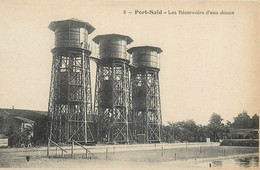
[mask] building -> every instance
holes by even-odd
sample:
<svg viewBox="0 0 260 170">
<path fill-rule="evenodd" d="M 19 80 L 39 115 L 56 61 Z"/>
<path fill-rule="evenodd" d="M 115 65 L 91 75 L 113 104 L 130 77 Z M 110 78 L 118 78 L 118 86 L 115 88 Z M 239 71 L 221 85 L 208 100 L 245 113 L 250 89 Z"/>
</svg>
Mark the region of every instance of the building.
<svg viewBox="0 0 260 170">
<path fill-rule="evenodd" d="M 227 134 L 227 138 L 230 139 L 259 139 L 259 129 L 231 129 L 229 133 Z"/>
<path fill-rule="evenodd" d="M 38 119 L 42 119 L 46 117 L 47 116 L 47 112 L 41 111 L 25 110 L 15 109 L 6 109 L 0 108 L 0 134 L 4 134 L 5 135 L 9 138 L 13 135 L 16 134 L 16 136 L 20 136 L 23 134 L 33 136 L 34 134 L 35 128 L 34 130 L 35 124 L 35 123 Z"/>
</svg>

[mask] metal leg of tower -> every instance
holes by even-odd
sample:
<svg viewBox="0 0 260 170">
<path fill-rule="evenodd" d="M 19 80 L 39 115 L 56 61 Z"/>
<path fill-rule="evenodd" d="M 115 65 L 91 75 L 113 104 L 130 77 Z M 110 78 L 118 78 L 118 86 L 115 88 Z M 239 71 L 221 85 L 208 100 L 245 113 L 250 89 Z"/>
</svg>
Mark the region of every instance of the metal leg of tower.
<svg viewBox="0 0 260 170">
<path fill-rule="evenodd" d="M 132 82 L 133 110 L 136 122 L 134 125 L 135 136 L 138 135 L 145 134 L 147 143 L 161 142 L 160 128 L 161 126 L 161 114 L 160 99 L 159 82 L 158 71 L 154 70 L 142 69 L 144 70 L 132 71 Z"/>
<path fill-rule="evenodd" d="M 99 140 L 102 141 L 105 137 L 106 142 L 113 143 L 115 142 L 120 143 L 129 143 L 132 136 L 131 131 L 129 131 L 129 124 L 131 124 L 131 119 L 129 115 L 129 70 L 128 66 L 125 62 L 119 61 L 112 61 L 108 65 L 108 63 L 98 66 L 97 75 L 96 85 L 95 104 L 95 109 L 98 114 L 99 120 Z"/>
<path fill-rule="evenodd" d="M 51 85 L 50 89 L 49 106 L 48 110 L 49 116 L 51 120 L 50 125 L 50 137 L 53 141 L 63 143 L 69 142 L 73 139 L 79 142 L 94 142 L 93 131 L 93 121 L 92 108 L 91 89 L 90 74 L 89 59 L 87 55 L 84 51 L 56 50 L 53 55 L 53 63 Z"/>
</svg>

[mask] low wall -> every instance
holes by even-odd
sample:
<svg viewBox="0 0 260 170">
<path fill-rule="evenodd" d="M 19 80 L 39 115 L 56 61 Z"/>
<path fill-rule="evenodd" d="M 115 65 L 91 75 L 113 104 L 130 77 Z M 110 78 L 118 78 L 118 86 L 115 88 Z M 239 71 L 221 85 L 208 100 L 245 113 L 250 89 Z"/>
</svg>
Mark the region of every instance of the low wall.
<svg viewBox="0 0 260 170">
<path fill-rule="evenodd" d="M 0 147 L 8 147 L 8 139 L 0 139 Z"/>
</svg>

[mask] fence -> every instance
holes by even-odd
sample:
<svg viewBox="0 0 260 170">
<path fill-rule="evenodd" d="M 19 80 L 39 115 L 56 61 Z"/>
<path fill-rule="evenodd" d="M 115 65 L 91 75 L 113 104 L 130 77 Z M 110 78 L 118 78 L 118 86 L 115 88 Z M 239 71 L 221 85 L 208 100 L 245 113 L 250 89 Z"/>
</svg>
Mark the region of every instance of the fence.
<svg viewBox="0 0 260 170">
<path fill-rule="evenodd" d="M 51 149 L 51 144 L 54 144 L 55 148 L 56 146 L 55 153 L 55 157 L 58 157 L 58 147 L 61 151 L 61 155 L 59 156 L 63 158 L 64 156 L 64 152 L 67 153 L 68 153 L 66 149 L 65 151 L 64 147 L 63 149 L 62 146 L 56 143 L 50 139 L 48 139 L 47 152 L 47 157 L 49 157 L 50 159 L 51 155 L 50 153 Z M 90 150 L 86 148 L 82 145 L 76 141 L 74 140 L 72 140 L 71 147 L 71 155 L 70 153 L 71 157 L 69 158 L 73 158 L 75 157 L 74 152 L 74 146 L 75 144 L 79 146 L 83 149 L 85 150 L 85 158 L 88 159 L 90 158 L 91 159 L 90 153 L 92 152 L 88 151 Z"/>
<path fill-rule="evenodd" d="M 252 147 L 240 148 L 242 147 L 225 146 L 221 146 L 213 144 L 213 147 L 211 144 L 205 145 L 202 143 L 192 144 L 188 143 L 167 145 L 168 144 L 157 144 L 135 145 L 114 145 L 98 146 L 87 148 L 75 141 L 72 141 L 71 148 L 71 154 L 68 154 L 69 158 L 81 158 L 78 156 L 82 156 L 82 158 L 90 159 L 109 160 L 114 160 L 137 161 L 149 161 L 153 162 L 164 161 L 173 161 L 193 159 L 216 157 L 225 157 L 233 155 L 245 154 L 254 153 L 258 153 L 257 148 Z M 74 145 L 78 145 L 80 147 L 75 148 Z M 82 150 L 83 149 L 86 151 L 82 152 Z"/>
</svg>

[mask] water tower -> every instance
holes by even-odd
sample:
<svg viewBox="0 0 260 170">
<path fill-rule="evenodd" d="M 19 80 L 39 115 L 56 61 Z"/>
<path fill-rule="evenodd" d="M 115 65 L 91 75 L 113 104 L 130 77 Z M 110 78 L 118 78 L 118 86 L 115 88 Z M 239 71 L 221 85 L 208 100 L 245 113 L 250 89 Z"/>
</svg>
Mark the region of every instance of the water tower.
<svg viewBox="0 0 260 170">
<path fill-rule="evenodd" d="M 50 23 L 49 28 L 50 29 L 55 32 L 55 45 L 51 52 L 53 55 L 51 79 L 49 100 L 48 113 L 50 120 L 50 139 L 56 142 L 62 143 L 66 143 L 74 140 L 83 143 L 94 142 L 93 127 L 92 102 L 91 91 L 90 66 L 89 59 L 91 52 L 89 49 L 88 38 L 88 34 L 92 33 L 96 29 L 87 22 L 74 19 L 67 20 L 57 21 Z"/>
<path fill-rule="evenodd" d="M 129 88 L 130 80 L 129 59 L 129 55 L 127 55 L 127 45 L 134 41 L 128 36 L 116 34 L 107 34 L 105 35 L 98 35 L 92 40 L 99 45 L 99 58 L 100 58 L 97 62 L 96 80 L 95 95 L 95 112 L 98 116 L 98 140 L 104 143 L 129 143 L 132 139 L 132 134 L 130 128 L 132 122 L 131 117 L 129 111 Z"/>
<path fill-rule="evenodd" d="M 159 82 L 159 55 L 162 51 L 159 47 L 145 46 L 140 46 L 138 47 L 134 47 L 128 50 L 129 53 L 132 54 L 132 63 L 134 67 L 131 70 L 132 101 L 133 119 L 134 124 L 133 127 L 134 139 L 139 143 L 156 143 L 161 141 L 161 122 L 162 124 L 161 115 L 160 93 Z"/>
</svg>

